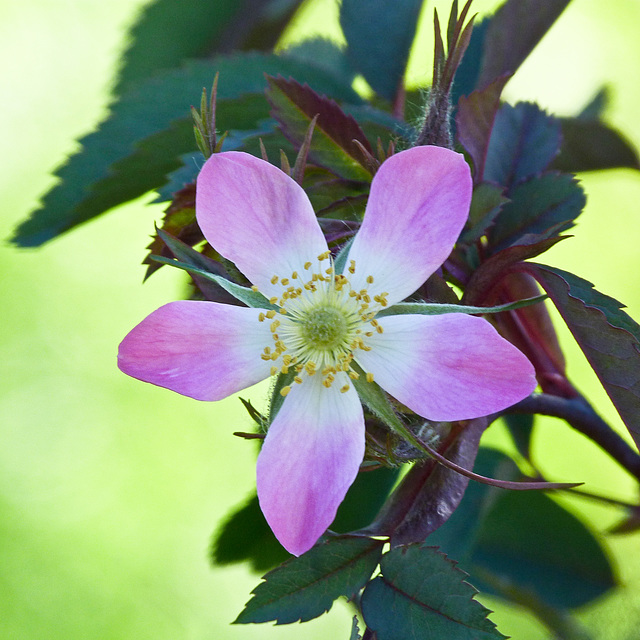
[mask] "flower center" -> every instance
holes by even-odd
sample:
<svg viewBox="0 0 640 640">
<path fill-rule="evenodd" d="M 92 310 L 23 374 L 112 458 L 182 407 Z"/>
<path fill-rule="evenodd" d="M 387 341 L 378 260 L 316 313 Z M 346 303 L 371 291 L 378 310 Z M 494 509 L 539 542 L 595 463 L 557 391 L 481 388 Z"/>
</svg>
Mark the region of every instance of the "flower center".
<svg viewBox="0 0 640 640">
<path fill-rule="evenodd" d="M 323 385 L 329 389 L 338 375 L 356 379 L 360 376 L 351 366 L 356 349 L 371 350 L 365 340 L 375 334 L 384 332 L 375 318 L 376 313 L 387 304 L 385 293 L 374 296 L 372 301 L 365 288 L 359 291 L 352 289 L 347 276 L 340 274 L 336 275 L 330 257 L 330 252 L 318 256 L 319 267 L 314 270 L 310 261 L 304 265 L 306 279 L 295 272 L 288 278 L 273 277 L 270 283 L 283 285 L 282 295 L 270 298 L 270 302 L 279 307 L 278 311 L 270 310 L 259 316 L 260 321 L 271 321 L 270 328 L 275 345 L 265 347 L 261 358 L 275 362 L 270 371 L 272 375 L 287 374 L 293 369 L 295 383 L 303 383 L 303 376 L 312 376 L 318 373 L 323 377 Z M 347 273 L 355 274 L 355 262 L 352 260 Z M 280 391 L 285 396 L 290 390 L 291 386 L 286 386 Z M 343 384 L 340 390 L 346 393 L 350 384 Z M 373 381 L 373 374 L 366 373 L 367 381 Z M 373 284 L 373 276 L 366 278 L 368 284 Z M 281 366 L 276 366 L 276 362 L 281 360 Z"/>
<path fill-rule="evenodd" d="M 347 346 L 345 340 L 348 336 L 347 320 L 342 309 L 328 306 L 319 306 L 308 311 L 300 323 L 300 336 L 313 348 L 330 352 Z"/>
</svg>

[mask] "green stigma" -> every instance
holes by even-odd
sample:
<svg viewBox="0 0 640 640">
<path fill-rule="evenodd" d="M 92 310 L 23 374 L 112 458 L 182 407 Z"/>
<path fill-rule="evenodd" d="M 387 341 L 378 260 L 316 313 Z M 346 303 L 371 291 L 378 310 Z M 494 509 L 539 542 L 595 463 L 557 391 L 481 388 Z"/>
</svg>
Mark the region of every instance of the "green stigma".
<svg viewBox="0 0 640 640">
<path fill-rule="evenodd" d="M 342 310 L 329 306 L 319 306 L 306 311 L 300 324 L 300 333 L 302 338 L 311 346 L 321 351 L 333 351 L 346 345 L 349 331 L 348 332 L 347 320 Z"/>
</svg>

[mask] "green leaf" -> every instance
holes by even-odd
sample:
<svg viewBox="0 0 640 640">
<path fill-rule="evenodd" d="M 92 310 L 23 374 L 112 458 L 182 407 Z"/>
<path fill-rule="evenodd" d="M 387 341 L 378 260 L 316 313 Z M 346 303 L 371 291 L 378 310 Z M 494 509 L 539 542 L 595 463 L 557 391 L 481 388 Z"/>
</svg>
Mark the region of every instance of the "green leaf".
<svg viewBox="0 0 640 640">
<path fill-rule="evenodd" d="M 586 203 L 586 198 L 583 190 L 576 179 L 572 175 L 549 172 L 538 177 L 534 177 L 514 187 L 509 194 L 510 200 L 500 211 L 488 235 L 490 247 L 493 253 L 511 246 L 528 244 L 524 237 L 532 234 L 536 236 L 535 243 L 554 237 L 573 226 L 573 222 L 580 214 Z"/>
<path fill-rule="evenodd" d="M 558 608 L 572 608 L 581 606 L 603 595 L 617 584 L 614 573 L 606 553 L 592 532 L 573 515 L 547 495 L 537 492 L 504 492 L 497 499 L 480 528 L 469 567 L 471 574 L 475 575 L 473 566 L 489 572 L 501 582 L 517 585 L 520 591 L 535 593 L 541 601 Z M 495 591 L 482 579 L 475 584 L 483 590 Z"/>
<path fill-rule="evenodd" d="M 320 37 L 314 37 L 295 44 L 282 51 L 280 55 L 292 57 L 296 59 L 323 67 L 336 76 L 344 79 L 346 83 L 352 82 L 355 76 L 355 71 L 348 59 L 346 53 L 346 49 L 339 46 L 333 41 Z"/>
<path fill-rule="evenodd" d="M 497 78 L 507 73 L 513 74 L 519 67 L 550 28 L 571 0 L 546 0 L 542 3 L 538 0 L 507 0 L 498 10 L 489 22 L 485 38 L 481 72 L 477 86 L 483 88 Z"/>
<path fill-rule="evenodd" d="M 539 264 L 528 263 L 527 269 L 549 295 L 584 353 L 628 429 L 637 446 L 640 446 L 640 426 L 637 419 L 640 414 L 640 326 L 622 310 L 623 305 L 618 301 L 595 290 L 590 282 L 563 270 Z"/>
<path fill-rule="evenodd" d="M 428 638 L 454 640 L 494 640 L 505 638 L 487 617 L 490 612 L 474 599 L 475 589 L 465 581 L 467 574 L 456 568 L 455 564 L 434 548 L 415 544 L 394 549 L 383 556 L 381 563 L 381 575 L 368 584 L 362 596 L 362 613 L 367 626 L 375 632 L 378 640 L 424 640 Z"/>
<path fill-rule="evenodd" d="M 125 94 L 112 108 L 111 114 L 98 130 L 82 139 L 82 149 L 56 172 L 60 182 L 45 196 L 42 207 L 18 228 L 13 241 L 21 246 L 37 246 L 117 205 L 137 197 L 163 184 L 167 175 L 180 166 L 179 157 L 191 150 L 195 150 L 189 104 L 198 99 L 204 86 L 210 86 L 216 72 L 221 73 L 218 88 L 218 110 L 224 110 L 226 101 L 236 100 L 246 94 L 260 94 L 267 84 L 263 73 L 293 75 L 302 82 L 309 82 L 316 90 L 357 104 L 362 101 L 350 86 L 346 86 L 323 69 L 280 56 L 251 53 L 188 63 L 182 68 L 162 72 Z M 266 100 L 259 98 L 259 112 L 251 113 L 250 128 L 255 128 L 255 122 L 268 116 Z M 229 109 L 229 117 L 246 119 L 245 110 Z M 219 126 L 225 126 L 225 118 L 219 113 Z"/>
<path fill-rule="evenodd" d="M 503 187 L 486 183 L 480 183 L 474 187 L 468 222 L 458 242 L 462 244 L 468 244 L 473 243 L 480 239 L 488 230 L 504 205 L 509 201 L 503 194 Z"/>
<path fill-rule="evenodd" d="M 560 124 L 533 103 L 519 103 L 513 107 L 506 103 L 498 110 L 492 129 L 486 156 L 483 180 L 508 187 L 544 171 L 559 151 L 561 140 Z"/>
<path fill-rule="evenodd" d="M 606 554 L 596 537 L 573 515 L 542 492 L 526 492 L 504 491 L 471 482 L 456 512 L 448 521 L 428 538 L 428 543 L 440 545 L 447 554 L 457 558 L 471 576 L 470 581 L 481 590 L 508 597 L 508 593 L 496 589 L 500 583 L 518 591 L 533 594 L 538 599 L 555 607 L 570 607 L 579 606 L 603 594 L 615 584 L 614 574 Z M 474 471 L 514 481 L 522 475 L 513 461 L 502 452 L 480 447 Z"/>
<path fill-rule="evenodd" d="M 274 620 L 278 624 L 286 624 L 299 620 L 303 622 L 319 616 L 330 609 L 334 600 L 341 596 L 351 598 L 366 584 L 377 565 L 380 558 L 383 542 L 362 537 L 335 537 L 316 545 L 300 557 L 290 559 L 281 566 L 265 575 L 262 583 L 253 590 L 253 597 L 235 621 L 242 624 L 264 622 Z"/>
<path fill-rule="evenodd" d="M 265 571 L 283 562 L 291 556 L 278 542 L 268 525 L 260 509 L 257 497 L 254 493 L 243 506 L 230 515 L 213 536 L 210 551 L 211 562 L 218 565 L 227 565 L 245 561 L 249 561 L 253 570 L 259 572 Z"/>
<path fill-rule="evenodd" d="M 210 557 L 213 563 L 223 565 L 247 561 L 255 571 L 264 572 L 278 565 L 290 556 L 277 540 L 268 525 L 260 509 L 258 499 L 255 493 L 240 508 L 233 512 L 215 534 L 212 540 Z M 382 506 L 398 476 L 399 469 L 381 468 L 370 471 L 362 471 L 357 476 L 339 507 L 335 519 L 328 529 L 338 533 L 345 533 L 363 528 L 370 524 Z"/>
<path fill-rule="evenodd" d="M 506 414 L 503 417 L 509 432 L 519 453 L 526 459 L 530 459 L 531 453 L 531 441 L 533 432 L 534 418 L 534 414 Z"/>
<path fill-rule="evenodd" d="M 621 168 L 640 169 L 640 161 L 636 150 L 619 132 L 598 120 L 591 120 L 580 118 L 561 118 L 560 122 L 563 140 L 559 156 L 554 161 L 552 166 L 562 171 L 573 172 Z"/>
<path fill-rule="evenodd" d="M 355 139 L 371 154 L 372 149 L 364 133 L 353 117 L 346 114 L 335 101 L 319 95 L 308 86 L 304 86 L 295 81 L 269 77 L 267 97 L 273 108 L 272 115 L 280 124 L 284 134 L 297 148 L 302 144 L 313 117 L 317 117 L 308 157 L 312 162 L 335 172 L 338 176 L 350 180 L 370 181 L 371 176 L 365 167 L 366 159 L 359 147 L 354 143 Z"/>
<path fill-rule="evenodd" d="M 394 315 L 414 314 L 425 315 L 438 315 L 450 313 L 463 313 L 474 315 L 497 313 L 513 310 L 533 305 L 543 301 L 546 297 L 545 295 L 527 299 L 501 305 L 484 307 L 470 306 L 459 304 L 451 304 L 408 302 L 396 304 L 378 313 L 377 318 Z"/>
<path fill-rule="evenodd" d="M 352 627 L 350 635 L 350 640 L 362 640 L 362 635 L 361 637 L 358 625 L 358 620 L 357 616 L 354 616 L 353 619 L 352 623 Z"/>
<path fill-rule="evenodd" d="M 271 309 L 277 310 L 279 308 L 272 304 L 260 293 L 249 288 L 237 284 L 225 278 L 188 263 L 159 256 L 150 256 L 154 260 L 186 271 L 189 273 L 214 282 L 237 299 L 250 307 L 268 310 Z"/>
<path fill-rule="evenodd" d="M 375 92 L 390 101 L 394 100 L 402 82 L 410 50 L 414 37 L 423 0 L 396 0 L 392 2 L 385 0 L 343 0 L 340 9 L 340 23 L 347 42 L 347 53 L 353 65 L 364 77 Z"/>
</svg>

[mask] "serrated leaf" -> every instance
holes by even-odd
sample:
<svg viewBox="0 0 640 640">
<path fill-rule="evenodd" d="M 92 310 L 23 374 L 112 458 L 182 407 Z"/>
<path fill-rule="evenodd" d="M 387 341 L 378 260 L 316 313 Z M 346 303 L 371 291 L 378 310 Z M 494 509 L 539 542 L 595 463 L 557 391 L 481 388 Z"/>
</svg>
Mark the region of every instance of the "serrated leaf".
<svg viewBox="0 0 640 640">
<path fill-rule="evenodd" d="M 504 189 L 503 187 L 486 183 L 480 183 L 474 187 L 468 220 L 459 240 L 459 244 L 470 244 L 480 239 L 488 230 L 504 205 L 509 201 L 503 194 Z"/>
<path fill-rule="evenodd" d="M 497 252 L 480 265 L 474 272 L 467 284 L 463 298 L 464 302 L 485 300 L 488 294 L 492 289 L 505 275 L 513 265 L 523 261 L 537 256 L 546 251 L 559 242 L 567 238 L 567 236 L 556 237 L 539 240 L 537 236 L 528 235 L 520 239 L 524 242 L 531 240 L 531 244 L 521 244 L 512 246 Z"/>
<path fill-rule="evenodd" d="M 292 79 L 276 78 L 269 77 L 267 97 L 273 108 L 272 115 L 280 124 L 284 135 L 298 147 L 302 144 L 311 121 L 317 116 L 314 133 L 308 155 L 311 161 L 334 172 L 339 176 L 348 180 L 367 181 L 372 177 L 365 167 L 366 158 L 354 140 L 358 141 L 368 152 L 372 153 L 371 146 L 364 133 L 354 118 L 346 114 L 335 101 L 319 95 L 307 85 L 302 85 Z"/>
<path fill-rule="evenodd" d="M 562 171 L 572 172 L 589 171 L 618 168 L 640 169 L 640 160 L 634 147 L 617 131 L 601 121 L 580 118 L 561 118 L 560 122 L 563 140 L 559 155 L 553 162 L 553 167 Z"/>
<path fill-rule="evenodd" d="M 637 419 L 640 414 L 640 326 L 622 310 L 623 305 L 615 299 L 596 291 L 591 283 L 571 273 L 545 265 L 528 263 L 527 270 L 540 284 L 554 303 L 612 401 L 636 444 L 640 447 L 640 427 Z"/>
<path fill-rule="evenodd" d="M 490 612 L 474 599 L 476 590 L 464 580 L 468 575 L 455 567 L 455 563 L 432 547 L 416 545 L 395 548 L 383 556 L 381 563 L 381 576 L 374 579 L 366 588 L 362 597 L 362 611 L 367 626 L 375 632 L 378 640 L 441 640 L 495 640 L 505 638 L 487 617 Z"/>
<path fill-rule="evenodd" d="M 144 8 L 129 34 L 130 45 L 124 54 L 117 85 L 113 91 L 118 96 L 138 81 L 148 78 L 151 74 L 160 70 L 180 66 L 186 59 L 210 57 L 215 53 L 239 48 L 249 39 L 251 28 L 258 23 L 261 31 L 260 48 L 272 48 L 286 23 L 286 15 L 296 8 L 301 0 L 289 0 L 284 12 L 277 9 L 275 0 L 253 0 L 250 13 L 246 10 L 245 3 L 234 0 L 217 0 L 213 2 L 203 2 L 199 0 L 156 0 Z M 251 43 L 254 50 L 258 43 Z"/>
<path fill-rule="evenodd" d="M 414 465 L 401 481 L 374 525 L 375 530 L 390 535 L 392 546 L 424 541 L 427 536 L 447 521 L 460 503 L 469 482 L 468 478 L 440 465 L 436 460 L 430 459 Z M 483 418 L 470 421 L 462 427 L 454 428 L 444 442 L 435 447 L 450 460 L 466 468 L 472 469 L 480 439 L 487 425 L 487 420 Z"/>
<path fill-rule="evenodd" d="M 526 243 L 526 236 L 535 235 L 535 243 L 557 236 L 573 226 L 573 222 L 581 213 L 586 203 L 586 198 L 583 190 L 575 178 L 569 174 L 561 174 L 554 172 L 548 172 L 538 177 L 532 178 L 513 187 L 509 195 L 510 201 L 503 206 L 488 234 L 490 250 L 494 253 L 508 247 Z"/>
<path fill-rule="evenodd" d="M 224 109 L 226 100 L 235 100 L 246 94 L 262 92 L 266 84 L 264 73 L 292 75 L 311 84 L 314 88 L 337 98 L 357 103 L 362 101 L 351 87 L 343 84 L 324 70 L 289 58 L 251 53 L 188 63 L 182 68 L 162 72 L 127 93 L 112 107 L 111 114 L 98 130 L 80 140 L 83 148 L 56 172 L 61 181 L 43 198 L 43 206 L 18 228 L 13 241 L 21 246 L 38 246 L 65 231 L 117 205 L 139 196 L 163 184 L 166 175 L 180 166 L 178 157 L 195 148 L 188 103 L 200 96 L 203 86 L 210 86 L 216 72 L 221 73 L 218 88 L 218 109 Z M 251 122 L 268 117 L 267 105 L 262 97 L 261 113 L 252 113 Z M 243 110 L 239 110 L 236 117 L 247 118 Z"/>
<path fill-rule="evenodd" d="M 281 566 L 265 575 L 262 583 L 253 590 L 253 597 L 235 621 L 242 624 L 264 622 L 274 620 L 278 624 L 286 624 L 300 620 L 304 622 L 319 616 L 330 609 L 334 600 L 341 596 L 351 598 L 367 583 L 380 558 L 383 542 L 363 537 L 336 537 L 316 545 L 300 557 L 290 559 Z"/>
<path fill-rule="evenodd" d="M 340 9 L 340 24 L 347 42 L 347 53 L 353 65 L 364 77 L 375 92 L 390 101 L 394 99 L 401 85 L 414 37 L 423 0 L 396 0 L 392 2 L 385 0 L 343 0 Z"/>
<path fill-rule="evenodd" d="M 502 76 L 491 83 L 483 89 L 474 91 L 468 96 L 461 97 L 458 102 L 458 109 L 456 115 L 456 131 L 458 139 L 467 151 L 473 160 L 474 178 L 474 184 L 482 183 L 491 134 L 500 103 L 500 96 L 509 76 Z"/>
<path fill-rule="evenodd" d="M 481 88 L 506 73 L 514 73 L 550 28 L 571 0 L 546 0 L 542 3 L 538 0 L 507 0 L 496 12 L 489 23 L 484 41 L 484 49 L 482 59 L 482 68 L 477 86 Z"/>
<path fill-rule="evenodd" d="M 521 102 L 514 106 L 504 103 L 497 113 L 491 132 L 485 163 L 484 180 L 508 187 L 544 171 L 559 151 L 561 140 L 561 132 L 559 122 L 547 114 L 535 104 Z"/>
<path fill-rule="evenodd" d="M 353 619 L 352 623 L 352 627 L 350 635 L 350 640 L 362 640 L 362 637 L 359 630 L 357 616 L 354 616 Z"/>
</svg>

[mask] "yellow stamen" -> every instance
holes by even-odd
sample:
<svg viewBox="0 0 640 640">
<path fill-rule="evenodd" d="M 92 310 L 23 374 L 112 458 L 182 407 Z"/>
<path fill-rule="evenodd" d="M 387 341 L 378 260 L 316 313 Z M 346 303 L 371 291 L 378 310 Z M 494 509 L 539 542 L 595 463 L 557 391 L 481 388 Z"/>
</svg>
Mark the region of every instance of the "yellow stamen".
<svg viewBox="0 0 640 640">
<path fill-rule="evenodd" d="M 370 383 L 374 382 L 374 374 L 370 372 L 367 372 L 366 375 L 366 381 Z"/>
<path fill-rule="evenodd" d="M 280 390 L 280 394 L 284 397 L 288 395 L 288 394 L 291 390 L 291 386 L 285 386 Z"/>
</svg>

